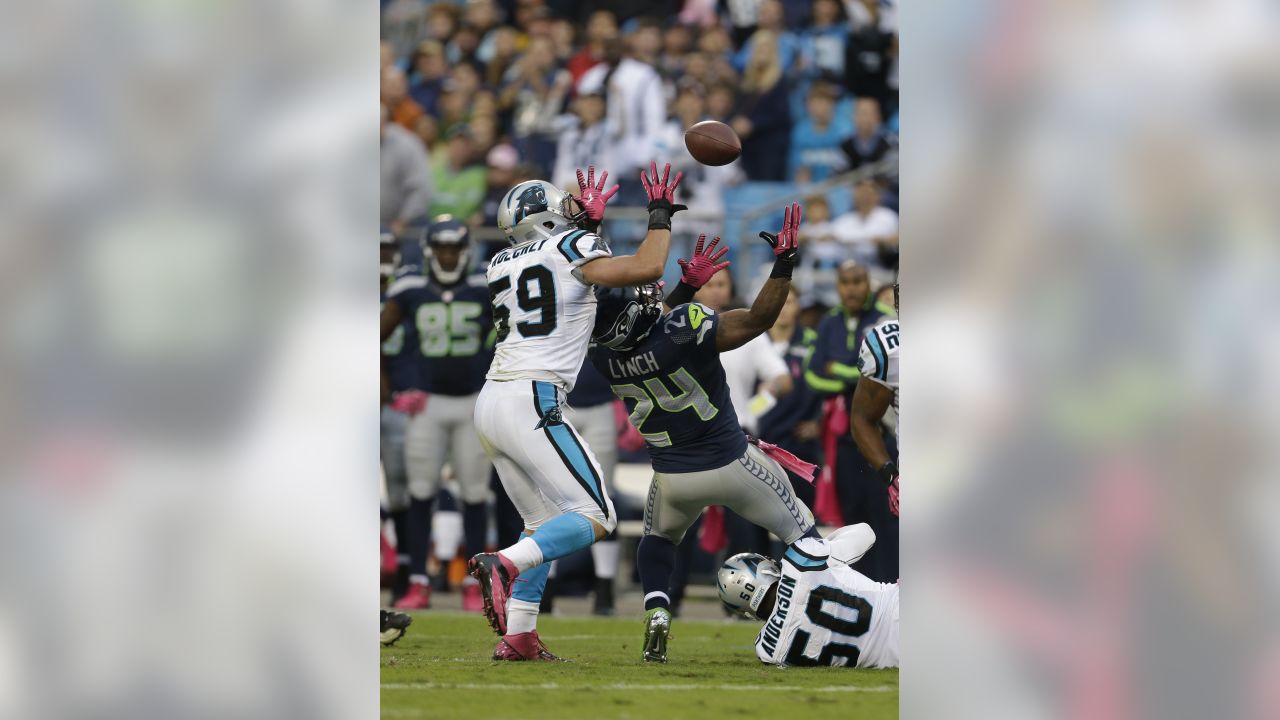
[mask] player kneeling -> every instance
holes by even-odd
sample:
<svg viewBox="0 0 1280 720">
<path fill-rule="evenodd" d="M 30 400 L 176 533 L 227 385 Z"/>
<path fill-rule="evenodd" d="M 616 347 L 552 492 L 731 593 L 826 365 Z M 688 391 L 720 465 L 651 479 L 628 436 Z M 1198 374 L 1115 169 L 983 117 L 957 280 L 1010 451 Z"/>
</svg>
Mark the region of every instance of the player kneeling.
<svg viewBox="0 0 1280 720">
<path fill-rule="evenodd" d="M 897 667 L 899 663 L 899 584 L 877 583 L 849 567 L 874 544 L 874 535 L 865 523 L 841 528 L 826 539 L 802 538 L 786 550 L 781 563 L 758 554 L 742 553 L 727 559 L 718 574 L 718 591 L 726 607 L 766 622 L 754 644 L 761 662 L 783 666 L 837 666 L 871 668 Z"/>
</svg>

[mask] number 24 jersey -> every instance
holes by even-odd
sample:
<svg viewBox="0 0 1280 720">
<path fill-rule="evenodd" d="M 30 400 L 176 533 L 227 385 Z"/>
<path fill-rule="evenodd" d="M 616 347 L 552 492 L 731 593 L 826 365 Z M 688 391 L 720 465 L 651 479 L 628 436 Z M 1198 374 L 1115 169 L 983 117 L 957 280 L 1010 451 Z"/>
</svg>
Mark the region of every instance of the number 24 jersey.
<svg viewBox="0 0 1280 720">
<path fill-rule="evenodd" d="M 823 539 L 805 538 L 797 542 L 784 553 L 774 609 L 756 640 L 757 655 L 762 662 L 790 666 L 842 666 L 872 668 L 898 667 L 899 663 L 899 585 L 874 582 L 844 564 L 829 557 L 828 543 Z"/>
<path fill-rule="evenodd" d="M 595 320 L 596 304 L 593 287 L 582 278 L 580 267 L 591 260 L 612 255 L 607 245 L 598 235 L 575 229 L 500 251 L 491 260 L 486 277 L 493 310 L 497 340 L 494 358 L 486 377 L 492 380 L 530 379 L 552 382 L 571 392 L 585 355 Z"/>
</svg>

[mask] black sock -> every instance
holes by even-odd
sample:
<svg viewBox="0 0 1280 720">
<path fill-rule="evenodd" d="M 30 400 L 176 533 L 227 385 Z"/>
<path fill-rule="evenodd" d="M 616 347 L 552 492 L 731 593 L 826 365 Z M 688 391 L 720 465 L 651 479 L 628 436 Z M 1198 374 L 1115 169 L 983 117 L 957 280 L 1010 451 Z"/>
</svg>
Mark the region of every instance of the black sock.
<svg viewBox="0 0 1280 720">
<path fill-rule="evenodd" d="M 433 504 L 431 499 L 425 499 L 411 498 L 409 510 L 407 510 L 405 547 L 410 557 L 410 574 L 426 576 L 427 572 L 427 560 L 430 544 Z"/>
<path fill-rule="evenodd" d="M 645 597 L 645 611 L 658 607 L 670 609 L 671 601 L 669 596 L 671 579 L 675 563 L 676 547 L 670 540 L 654 535 L 644 535 L 640 541 L 637 550 L 637 564 Z"/>
<path fill-rule="evenodd" d="M 466 503 L 463 507 L 463 521 L 466 557 L 470 558 L 485 551 L 485 544 L 488 527 L 488 512 L 486 502 Z"/>
<path fill-rule="evenodd" d="M 389 513 L 396 537 L 396 543 L 397 565 L 406 567 L 409 563 L 409 558 L 407 550 L 408 538 L 408 511 L 403 509 Z"/>
</svg>

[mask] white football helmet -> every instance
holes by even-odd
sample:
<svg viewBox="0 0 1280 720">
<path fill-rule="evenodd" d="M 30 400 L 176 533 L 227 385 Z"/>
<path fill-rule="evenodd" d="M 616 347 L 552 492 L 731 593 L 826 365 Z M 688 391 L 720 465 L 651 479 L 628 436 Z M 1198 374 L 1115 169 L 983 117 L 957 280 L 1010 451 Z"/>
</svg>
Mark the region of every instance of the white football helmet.
<svg viewBox="0 0 1280 720">
<path fill-rule="evenodd" d="M 497 216 L 498 225 L 513 246 L 552 236 L 562 230 L 573 227 L 583 214 L 575 209 L 577 204 L 571 204 L 570 197 L 549 182 L 542 180 L 531 180 L 516 184 L 503 198 Z"/>
<path fill-rule="evenodd" d="M 781 578 L 781 569 L 776 561 L 756 553 L 740 553 L 727 559 L 718 572 L 717 583 L 720 598 L 727 608 L 744 616 L 758 618 L 756 613 L 769 588 Z"/>
</svg>

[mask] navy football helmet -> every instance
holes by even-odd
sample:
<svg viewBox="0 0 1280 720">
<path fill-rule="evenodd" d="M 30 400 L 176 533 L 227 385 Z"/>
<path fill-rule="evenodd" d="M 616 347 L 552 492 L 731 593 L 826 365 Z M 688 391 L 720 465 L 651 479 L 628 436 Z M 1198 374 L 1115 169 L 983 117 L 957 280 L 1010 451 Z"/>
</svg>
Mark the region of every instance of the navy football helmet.
<svg viewBox="0 0 1280 720">
<path fill-rule="evenodd" d="M 423 253 L 431 274 L 441 284 L 452 285 L 460 281 L 470 268 L 470 243 L 469 230 L 466 224 L 446 214 L 438 216 L 426 229 L 424 234 Z M 433 250 L 442 247 L 460 247 L 460 253 L 455 267 L 451 270 L 444 270 Z"/>
<path fill-rule="evenodd" d="M 596 287 L 597 312 L 592 337 L 594 342 L 614 350 L 627 351 L 637 346 L 650 332 L 662 314 L 662 294 L 656 282 L 640 286 L 617 288 Z"/>
</svg>

